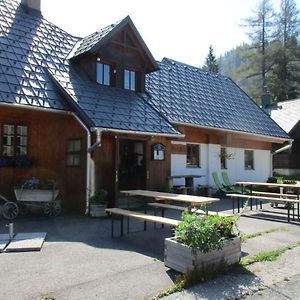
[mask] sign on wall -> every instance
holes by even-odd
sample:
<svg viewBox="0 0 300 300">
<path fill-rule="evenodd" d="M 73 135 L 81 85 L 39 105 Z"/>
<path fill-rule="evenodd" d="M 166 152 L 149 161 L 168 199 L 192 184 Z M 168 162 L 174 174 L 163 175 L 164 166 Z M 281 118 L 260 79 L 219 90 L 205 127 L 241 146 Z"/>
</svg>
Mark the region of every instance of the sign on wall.
<svg viewBox="0 0 300 300">
<path fill-rule="evenodd" d="M 154 144 L 152 147 L 152 159 L 155 160 L 164 160 L 165 158 L 165 149 L 166 147 L 162 144 L 158 143 L 160 144 Z"/>
</svg>

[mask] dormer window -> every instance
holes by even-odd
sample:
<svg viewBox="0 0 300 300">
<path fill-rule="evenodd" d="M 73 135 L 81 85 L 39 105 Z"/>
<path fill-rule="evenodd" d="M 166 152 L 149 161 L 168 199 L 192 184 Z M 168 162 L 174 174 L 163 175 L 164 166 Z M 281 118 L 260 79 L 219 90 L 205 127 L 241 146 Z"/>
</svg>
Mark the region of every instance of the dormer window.
<svg viewBox="0 0 300 300">
<path fill-rule="evenodd" d="M 110 69 L 111 69 L 110 65 L 97 62 L 97 83 L 105 85 L 111 85 L 110 78 Z"/>
<path fill-rule="evenodd" d="M 124 72 L 124 88 L 130 90 L 135 91 L 136 89 L 136 72 L 125 69 Z"/>
</svg>

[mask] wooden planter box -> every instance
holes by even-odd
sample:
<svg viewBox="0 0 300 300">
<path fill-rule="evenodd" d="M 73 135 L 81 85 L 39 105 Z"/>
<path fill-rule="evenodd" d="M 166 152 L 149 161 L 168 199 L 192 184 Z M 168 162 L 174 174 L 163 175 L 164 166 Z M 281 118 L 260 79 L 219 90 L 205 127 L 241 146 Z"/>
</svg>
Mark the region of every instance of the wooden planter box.
<svg viewBox="0 0 300 300">
<path fill-rule="evenodd" d="M 107 208 L 107 204 L 90 204 L 90 215 L 93 217 L 103 217 L 108 215 L 106 213 L 105 210 Z"/>
<path fill-rule="evenodd" d="M 31 202 L 47 202 L 54 201 L 57 197 L 59 193 L 59 190 L 55 190 L 51 189 L 47 190 L 37 189 L 21 189 L 15 188 L 14 190 L 16 198 L 18 201 Z"/>
<path fill-rule="evenodd" d="M 227 241 L 226 239 L 223 249 L 219 250 L 213 250 L 206 253 L 196 250 L 194 250 L 182 244 L 175 241 L 174 238 L 165 238 L 165 255 L 164 262 L 166 266 L 175 270 L 179 272 L 184 273 L 195 270 L 200 272 L 204 272 L 207 270 L 212 270 L 231 265 L 236 263 L 240 261 L 241 253 L 241 242 L 240 237 L 236 237 Z"/>
</svg>

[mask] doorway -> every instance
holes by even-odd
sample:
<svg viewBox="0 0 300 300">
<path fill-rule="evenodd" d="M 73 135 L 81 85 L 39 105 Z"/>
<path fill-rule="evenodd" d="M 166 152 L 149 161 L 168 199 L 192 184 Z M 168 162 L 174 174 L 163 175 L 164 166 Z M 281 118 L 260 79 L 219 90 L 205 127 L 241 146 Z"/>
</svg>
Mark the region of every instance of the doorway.
<svg viewBox="0 0 300 300">
<path fill-rule="evenodd" d="M 145 189 L 146 185 L 146 170 L 145 161 L 146 163 L 145 154 L 145 141 L 132 140 L 122 139 L 121 138 L 119 146 L 119 190 L 138 189 Z"/>
</svg>

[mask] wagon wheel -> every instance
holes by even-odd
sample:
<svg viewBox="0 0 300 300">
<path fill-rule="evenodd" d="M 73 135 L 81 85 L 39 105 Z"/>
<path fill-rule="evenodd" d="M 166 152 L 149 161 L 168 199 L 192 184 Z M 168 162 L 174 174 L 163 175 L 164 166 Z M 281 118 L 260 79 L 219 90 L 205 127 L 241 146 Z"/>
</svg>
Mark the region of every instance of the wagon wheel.
<svg viewBox="0 0 300 300">
<path fill-rule="evenodd" d="M 6 202 L 3 206 L 2 213 L 4 218 L 10 220 L 14 219 L 18 216 L 19 210 L 18 205 L 16 203 L 9 201 L 10 202 Z"/>
<path fill-rule="evenodd" d="M 50 201 L 52 202 L 48 202 L 43 205 L 43 211 L 45 215 L 50 217 L 51 216 L 58 216 L 60 214 L 61 210 L 61 205 L 59 201 Z"/>
<path fill-rule="evenodd" d="M 30 210 L 30 208 L 25 204 L 19 204 L 19 211 L 20 215 L 24 216 L 28 214 L 29 214 Z"/>
</svg>

